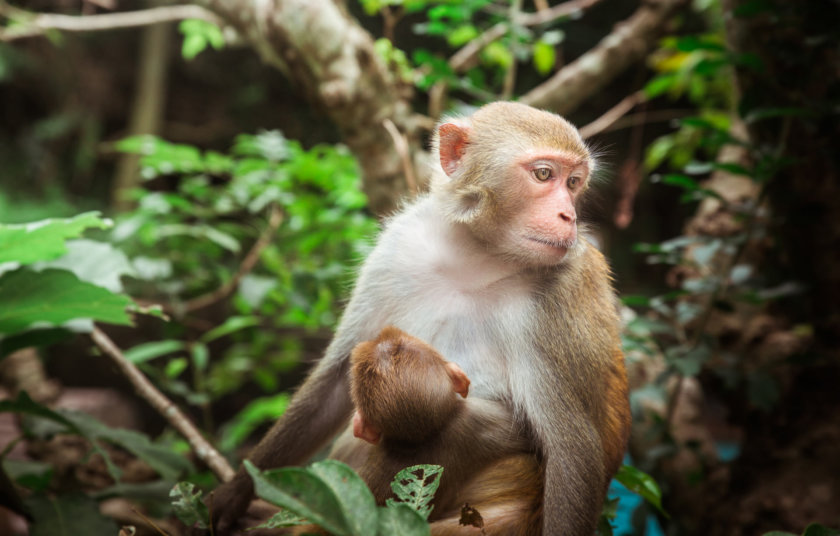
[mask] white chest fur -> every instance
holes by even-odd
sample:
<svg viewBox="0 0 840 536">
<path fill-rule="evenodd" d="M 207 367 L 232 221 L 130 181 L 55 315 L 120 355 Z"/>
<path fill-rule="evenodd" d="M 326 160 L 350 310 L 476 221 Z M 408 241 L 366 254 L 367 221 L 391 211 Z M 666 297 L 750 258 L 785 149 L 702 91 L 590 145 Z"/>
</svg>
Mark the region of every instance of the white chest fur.
<svg viewBox="0 0 840 536">
<path fill-rule="evenodd" d="M 503 379 L 507 378 L 508 356 L 516 352 L 521 353 L 528 343 L 522 339 L 527 330 L 522 319 L 531 318 L 532 297 L 528 279 L 516 270 L 478 248 L 465 232 L 443 221 L 420 202 L 390 223 L 366 266 L 390 265 L 390 273 L 377 273 L 375 269 L 362 272 L 360 282 L 371 291 L 381 305 L 373 322 L 378 325 L 392 324 L 431 344 L 448 360 L 456 362 L 472 380 L 471 392 L 482 398 L 501 398 L 507 396 L 509 389 Z"/>
</svg>

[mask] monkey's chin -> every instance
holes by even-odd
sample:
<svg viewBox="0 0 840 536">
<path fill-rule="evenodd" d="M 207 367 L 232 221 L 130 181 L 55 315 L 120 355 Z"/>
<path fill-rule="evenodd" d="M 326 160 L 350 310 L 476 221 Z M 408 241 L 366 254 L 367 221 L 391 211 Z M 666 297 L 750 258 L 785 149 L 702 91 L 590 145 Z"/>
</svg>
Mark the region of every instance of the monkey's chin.
<svg viewBox="0 0 840 536">
<path fill-rule="evenodd" d="M 550 264 L 562 262 L 571 248 L 575 246 L 575 241 L 559 241 L 536 237 L 527 237 L 530 243 L 535 246 L 534 249 L 540 253 L 547 256 Z"/>
</svg>

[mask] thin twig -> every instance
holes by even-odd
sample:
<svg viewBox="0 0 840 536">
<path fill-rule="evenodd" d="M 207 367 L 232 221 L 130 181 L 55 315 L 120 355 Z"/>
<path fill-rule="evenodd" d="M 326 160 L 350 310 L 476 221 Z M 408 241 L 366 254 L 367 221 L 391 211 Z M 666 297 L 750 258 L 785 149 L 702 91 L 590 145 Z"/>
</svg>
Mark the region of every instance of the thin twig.
<svg viewBox="0 0 840 536">
<path fill-rule="evenodd" d="M 621 100 L 621 101 L 595 120 L 579 129 L 581 136 L 586 139 L 605 131 L 619 119 L 626 114 L 636 106 L 647 99 L 643 91 L 638 91 Z"/>
<path fill-rule="evenodd" d="M 689 109 L 665 109 L 663 110 L 643 111 L 641 112 L 628 114 L 618 119 L 611 125 L 601 131 L 600 133 L 635 127 L 640 124 L 647 124 L 661 122 L 668 122 L 690 116 L 696 115 L 697 111 Z"/>
<path fill-rule="evenodd" d="M 418 188 L 417 181 L 415 177 L 408 144 L 404 136 L 400 133 L 395 124 L 391 120 L 386 118 L 382 124 L 392 138 L 396 149 L 400 157 L 404 171 L 406 182 L 410 192 L 415 196 L 418 192 Z"/>
<path fill-rule="evenodd" d="M 546 10 L 541 10 L 531 13 L 522 13 L 516 18 L 516 23 L 523 26 L 533 26 L 551 22 L 558 19 L 579 13 L 591 7 L 602 0 L 571 0 L 552 7 Z"/>
<path fill-rule="evenodd" d="M 216 302 L 228 296 L 238 287 L 240 280 L 252 270 L 258 261 L 261 253 L 270 243 L 274 234 L 282 222 L 282 212 L 275 204 L 271 210 L 268 225 L 254 244 L 242 262 L 236 274 L 225 284 L 211 292 L 189 300 L 176 307 L 168 306 L 168 308 L 182 312 L 191 312 Z"/>
<path fill-rule="evenodd" d="M 137 27 L 187 19 L 200 19 L 219 24 L 221 20 L 208 10 L 196 5 L 187 5 L 165 6 L 142 10 L 83 16 L 76 16 L 56 14 L 35 14 L 11 7 L 4 2 L 0 4 L 0 14 L 8 16 L 17 16 L 23 21 L 20 26 L 0 32 L 0 41 L 12 41 L 18 39 L 42 35 L 48 30 L 58 30 L 72 32 L 88 32 Z"/>
<path fill-rule="evenodd" d="M 94 342 L 114 363 L 131 383 L 139 395 L 143 398 L 179 432 L 189 443 L 195 455 L 205 463 L 221 481 L 226 482 L 233 478 L 235 472 L 225 459 L 202 435 L 185 414 L 170 400 L 150 382 L 146 376 L 132 363 L 127 359 L 123 353 L 107 335 L 99 327 L 94 327 L 91 337 Z"/>
<path fill-rule="evenodd" d="M 151 519 L 133 507 L 130 507 L 131 511 L 140 517 L 148 524 L 160 534 L 163 536 L 169 536 L 169 534 L 160 527 Z"/>
</svg>

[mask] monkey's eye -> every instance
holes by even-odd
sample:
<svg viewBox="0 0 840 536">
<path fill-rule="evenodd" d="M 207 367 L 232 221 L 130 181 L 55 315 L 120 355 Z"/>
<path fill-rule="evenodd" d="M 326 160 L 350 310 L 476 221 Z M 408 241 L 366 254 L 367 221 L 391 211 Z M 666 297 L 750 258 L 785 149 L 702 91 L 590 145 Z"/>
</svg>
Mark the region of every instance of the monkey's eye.
<svg viewBox="0 0 840 536">
<path fill-rule="evenodd" d="M 552 171 L 548 168 L 543 167 L 541 168 L 535 168 L 532 172 L 536 179 L 542 182 L 549 180 L 552 176 Z"/>
<path fill-rule="evenodd" d="M 576 176 L 570 176 L 567 182 L 568 186 L 571 189 L 575 189 L 581 184 L 582 180 L 580 177 Z"/>
</svg>

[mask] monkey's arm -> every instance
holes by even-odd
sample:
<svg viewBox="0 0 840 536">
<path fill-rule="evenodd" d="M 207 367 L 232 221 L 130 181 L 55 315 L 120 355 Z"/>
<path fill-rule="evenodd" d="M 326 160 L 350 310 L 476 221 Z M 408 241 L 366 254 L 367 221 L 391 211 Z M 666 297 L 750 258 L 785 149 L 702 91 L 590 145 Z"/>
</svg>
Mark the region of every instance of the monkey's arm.
<svg viewBox="0 0 840 536">
<path fill-rule="evenodd" d="M 350 417 L 352 406 L 349 396 L 345 368 L 342 364 L 327 364 L 324 359 L 312 372 L 295 395 L 285 413 L 272 427 L 247 458 L 258 467 L 262 469 L 303 463 L 316 451 L 325 444 Z M 216 488 L 208 502 L 214 513 L 217 536 L 227 534 L 246 510 L 253 496 L 253 484 L 244 467 L 240 467 L 234 479 Z"/>
<path fill-rule="evenodd" d="M 336 434 L 349 420 L 352 410 L 347 373 L 351 350 L 358 342 L 370 338 L 382 327 L 381 308 L 372 307 L 378 301 L 377 286 L 366 283 L 374 276 L 363 271 L 334 338 L 324 355 L 292 398 L 286 411 L 247 457 L 253 463 L 261 469 L 300 464 L 304 462 Z M 253 496 L 253 484 L 247 472 L 241 466 L 234 479 L 216 488 L 208 502 L 213 506 L 215 531 L 216 536 L 226 536 L 246 510 Z"/>
</svg>

